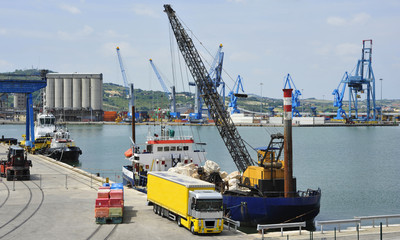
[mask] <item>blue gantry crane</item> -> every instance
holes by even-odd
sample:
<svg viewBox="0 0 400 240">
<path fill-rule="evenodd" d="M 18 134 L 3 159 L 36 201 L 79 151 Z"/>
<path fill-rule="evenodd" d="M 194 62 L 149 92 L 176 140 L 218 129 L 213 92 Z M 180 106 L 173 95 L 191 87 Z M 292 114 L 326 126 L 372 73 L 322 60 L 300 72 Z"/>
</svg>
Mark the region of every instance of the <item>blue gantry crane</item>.
<svg viewBox="0 0 400 240">
<path fill-rule="evenodd" d="M 223 66 L 224 52 L 222 52 L 222 48 L 223 46 L 224 45 L 220 44 L 216 54 L 211 65 L 208 73 L 211 79 L 217 90 L 217 92 L 220 87 L 219 93 L 222 97 L 223 104 L 225 107 L 225 83 L 222 78 L 222 70 Z M 189 116 L 190 121 L 201 121 L 202 119 L 202 111 L 204 110 L 208 110 L 208 108 L 204 109 L 202 108 L 203 104 L 201 96 L 201 93 L 199 89 L 194 82 L 190 82 L 188 86 L 194 86 L 196 87 L 195 94 L 195 105 L 194 109 L 195 109 L 194 113 L 190 113 Z"/>
<path fill-rule="evenodd" d="M 339 108 L 335 119 L 343 119 L 343 117 L 354 120 L 365 121 L 375 121 L 377 112 L 381 110 L 375 106 L 375 79 L 372 67 L 372 40 L 363 40 L 362 45 L 362 52 L 361 59 L 357 63 L 356 69 L 353 75 L 345 73 L 337 89 L 333 90 L 334 100 L 334 106 Z M 364 92 L 366 95 L 366 117 L 359 116 L 358 107 L 358 102 Z M 349 110 L 347 116 L 342 107 L 343 98 L 346 86 L 349 88 Z M 372 100 L 372 106 L 370 105 Z"/>
<path fill-rule="evenodd" d="M 338 107 L 337 114 L 337 116 L 333 118 L 338 120 L 347 119 L 347 115 L 344 109 L 343 108 L 343 100 L 346 88 L 346 85 L 349 81 L 349 77 L 347 72 L 344 74 L 341 81 L 338 86 L 332 93 L 333 96 L 334 94 L 334 101 L 333 105 L 334 107 Z"/>
<path fill-rule="evenodd" d="M 0 93 L 23 93 L 27 94 L 26 103 L 26 146 L 30 147 L 34 147 L 34 141 L 35 143 L 34 134 L 34 121 L 33 108 L 32 93 L 36 91 L 46 87 L 47 85 L 46 74 L 49 72 L 46 70 L 41 70 L 40 75 L 28 76 L 24 75 L 12 74 L 8 75 L 6 80 L 0 80 Z M 40 77 L 40 80 L 34 80 L 34 78 L 37 78 Z M 30 78 L 21 80 L 20 78 Z"/>
<path fill-rule="evenodd" d="M 292 117 L 300 117 L 302 116 L 297 108 L 298 106 L 299 108 L 301 104 L 300 101 L 301 91 L 297 89 L 294 83 L 292 78 L 291 78 L 290 74 L 287 74 L 284 87 L 286 89 L 287 84 L 289 88 L 294 90 L 294 92 L 292 95 Z M 292 87 L 293 84 L 293 89 Z"/>
<path fill-rule="evenodd" d="M 120 48 L 118 47 L 117 46 L 116 50 L 120 66 L 121 71 L 124 84 L 125 92 L 125 97 L 128 98 L 130 97 L 129 90 L 130 92 L 130 86 L 129 88 L 128 83 L 125 69 L 120 52 Z"/>
<path fill-rule="evenodd" d="M 231 114 L 240 113 L 240 111 L 237 107 L 237 101 L 238 97 L 247 97 L 247 94 L 244 94 L 244 90 L 243 88 L 242 79 L 239 74 L 232 89 L 229 93 L 228 96 L 230 99 L 230 101 L 228 107 L 230 108 L 230 112 Z M 243 93 L 243 94 L 240 94 L 239 91 L 240 89 Z"/>
<path fill-rule="evenodd" d="M 172 86 L 171 88 L 172 92 L 170 92 L 164 81 L 161 76 L 157 68 L 153 62 L 152 59 L 149 59 L 149 61 L 157 77 L 157 78 L 161 85 L 167 97 L 170 101 L 170 116 L 174 118 L 178 118 L 180 117 L 180 113 L 176 112 L 176 108 L 175 91 L 175 86 Z"/>
</svg>

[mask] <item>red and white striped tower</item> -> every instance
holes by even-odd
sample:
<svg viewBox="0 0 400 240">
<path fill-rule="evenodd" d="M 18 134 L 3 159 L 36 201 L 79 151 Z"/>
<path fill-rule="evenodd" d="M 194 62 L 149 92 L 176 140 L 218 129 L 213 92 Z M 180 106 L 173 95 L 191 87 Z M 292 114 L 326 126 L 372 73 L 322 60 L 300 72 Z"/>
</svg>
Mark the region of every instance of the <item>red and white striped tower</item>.
<svg viewBox="0 0 400 240">
<path fill-rule="evenodd" d="M 295 190 L 293 186 L 293 172 L 292 149 L 292 91 L 293 89 L 283 89 L 284 99 L 284 107 L 283 105 L 284 112 L 283 117 L 284 115 L 284 187 L 285 197 L 292 197 Z"/>
</svg>

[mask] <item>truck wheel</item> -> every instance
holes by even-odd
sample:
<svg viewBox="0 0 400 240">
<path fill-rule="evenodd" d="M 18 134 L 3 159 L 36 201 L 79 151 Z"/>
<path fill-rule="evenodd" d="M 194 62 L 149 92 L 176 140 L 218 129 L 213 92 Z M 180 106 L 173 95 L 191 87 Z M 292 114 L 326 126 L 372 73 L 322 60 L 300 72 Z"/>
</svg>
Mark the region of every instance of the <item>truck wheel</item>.
<svg viewBox="0 0 400 240">
<path fill-rule="evenodd" d="M 30 170 L 27 170 L 26 173 L 25 179 L 28 180 L 30 180 Z"/>
<path fill-rule="evenodd" d="M 196 235 L 196 234 L 193 223 L 191 225 L 191 229 L 190 229 L 192 234 L 195 235 Z"/>
<path fill-rule="evenodd" d="M 157 214 L 160 215 L 161 215 L 161 207 L 159 206 L 157 206 Z"/>
<path fill-rule="evenodd" d="M 155 203 L 153 206 L 153 211 L 156 215 L 157 213 L 157 205 Z"/>
<path fill-rule="evenodd" d="M 164 209 L 161 207 L 160 211 L 160 215 L 161 217 L 165 217 L 164 213 Z"/>
<path fill-rule="evenodd" d="M 182 226 L 181 219 L 181 218 L 179 215 L 177 218 L 177 224 L 180 228 Z"/>
<path fill-rule="evenodd" d="M 7 170 L 7 174 L 6 177 L 7 181 L 11 181 L 12 180 L 11 171 L 9 170 Z"/>
</svg>

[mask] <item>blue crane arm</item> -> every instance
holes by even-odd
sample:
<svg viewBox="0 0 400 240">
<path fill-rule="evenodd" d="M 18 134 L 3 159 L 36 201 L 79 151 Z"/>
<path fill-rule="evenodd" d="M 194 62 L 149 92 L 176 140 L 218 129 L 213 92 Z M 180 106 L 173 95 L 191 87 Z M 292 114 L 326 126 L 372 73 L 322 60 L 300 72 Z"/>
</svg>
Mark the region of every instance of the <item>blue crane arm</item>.
<svg viewBox="0 0 400 240">
<path fill-rule="evenodd" d="M 342 79 L 337 88 L 338 89 L 334 89 L 334 92 L 333 90 L 332 95 L 334 95 L 334 102 L 333 106 L 337 107 L 341 107 L 342 106 L 342 102 L 344 97 L 346 87 L 346 83 L 350 80 L 348 78 L 348 74 L 346 71 L 345 73 L 342 78 Z M 341 86 L 342 84 L 342 87 L 340 91 L 339 90 Z"/>
<path fill-rule="evenodd" d="M 164 91 L 167 95 L 170 95 L 171 93 L 168 89 L 164 81 L 159 73 L 159 72 L 153 62 L 151 58 L 150 60 L 149 60 L 152 67 L 162 87 Z"/>
<path fill-rule="evenodd" d="M 124 85 L 127 97 L 129 94 L 129 92 L 128 83 L 125 70 L 121 56 L 120 52 L 120 48 L 118 46 L 116 49 L 119 62 L 122 75 L 123 81 L 124 81 Z"/>
</svg>

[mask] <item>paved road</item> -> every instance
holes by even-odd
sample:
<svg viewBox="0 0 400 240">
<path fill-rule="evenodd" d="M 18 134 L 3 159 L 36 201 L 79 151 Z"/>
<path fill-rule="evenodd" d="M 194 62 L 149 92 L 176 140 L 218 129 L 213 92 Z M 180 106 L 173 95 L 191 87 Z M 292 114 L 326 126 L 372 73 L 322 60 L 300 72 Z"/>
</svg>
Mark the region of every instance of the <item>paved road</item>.
<svg viewBox="0 0 400 240">
<path fill-rule="evenodd" d="M 28 155 L 28 159 L 32 160 L 31 181 L 6 181 L 3 177 L 0 181 L 0 239 L 141 239 L 145 240 L 154 239 L 245 239 L 261 239 L 261 234 L 245 234 L 240 232 L 224 230 L 221 234 L 209 236 L 194 236 L 187 229 L 178 227 L 176 223 L 167 219 L 154 214 L 151 206 L 146 206 L 146 195 L 131 189 L 125 189 L 125 203 L 123 224 L 115 224 L 99 225 L 95 223 L 94 214 L 94 205 L 97 194 L 97 189 L 102 183 L 102 179 L 93 176 L 83 171 L 39 155 Z M 265 239 L 287 239 L 288 234 L 290 239 L 310 239 L 309 232 L 303 230 L 300 236 L 298 231 L 284 232 L 284 238 L 278 232 L 265 234 Z M 379 239 L 379 228 L 364 228 L 360 233 L 360 239 Z M 400 226 L 392 226 L 384 229 L 384 239 L 400 239 Z M 348 230 L 337 234 L 337 239 L 357 239 L 355 230 Z M 316 232 L 313 239 L 333 239 L 333 232 L 327 232 L 323 234 Z M 6 147 L 0 144 L 0 159 L 6 159 Z"/>
</svg>

